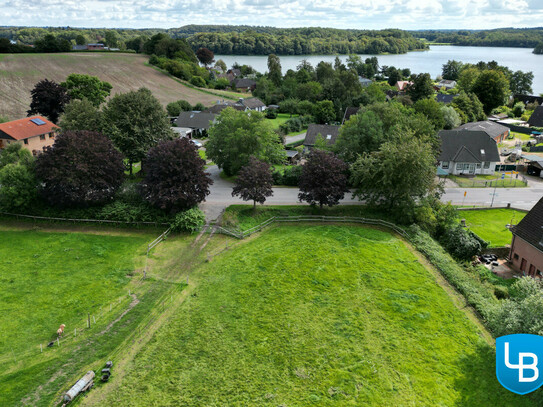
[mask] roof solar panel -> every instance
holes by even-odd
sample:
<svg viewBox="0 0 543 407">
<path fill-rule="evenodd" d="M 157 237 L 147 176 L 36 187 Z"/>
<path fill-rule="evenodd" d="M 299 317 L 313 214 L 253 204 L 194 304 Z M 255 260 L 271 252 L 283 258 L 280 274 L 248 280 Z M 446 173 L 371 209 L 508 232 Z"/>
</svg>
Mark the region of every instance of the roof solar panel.
<svg viewBox="0 0 543 407">
<path fill-rule="evenodd" d="M 39 126 L 47 124 L 46 123 L 46 122 L 38 118 L 33 118 L 35 119 L 31 119 L 31 123 L 32 122 L 37 125 Z"/>
</svg>

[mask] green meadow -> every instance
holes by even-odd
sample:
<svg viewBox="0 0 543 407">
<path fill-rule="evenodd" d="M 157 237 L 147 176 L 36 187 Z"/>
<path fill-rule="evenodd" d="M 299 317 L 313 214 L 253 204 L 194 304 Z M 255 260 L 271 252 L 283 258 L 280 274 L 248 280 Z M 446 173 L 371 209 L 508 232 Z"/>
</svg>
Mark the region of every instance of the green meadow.
<svg viewBox="0 0 543 407">
<path fill-rule="evenodd" d="M 484 340 L 481 332 L 452 301 L 451 293 L 438 284 L 435 276 L 403 241 L 384 231 L 352 226 L 320 226 L 291 225 L 271 228 L 256 237 L 237 243 L 196 270 L 199 282 L 169 320 L 127 367 L 124 379 L 105 385 L 99 405 L 138 406 L 462 406 L 531 406 L 529 398 L 514 395 L 501 387 L 495 377 L 494 348 Z"/>
<path fill-rule="evenodd" d="M 490 243 L 490 247 L 501 247 L 511 244 L 512 234 L 506 225 L 511 224 L 518 224 L 524 217 L 527 213 L 511 209 L 487 209 L 485 210 L 466 210 L 458 211 L 458 216 L 466 221 L 466 225 L 475 233 L 483 239 Z"/>
</svg>

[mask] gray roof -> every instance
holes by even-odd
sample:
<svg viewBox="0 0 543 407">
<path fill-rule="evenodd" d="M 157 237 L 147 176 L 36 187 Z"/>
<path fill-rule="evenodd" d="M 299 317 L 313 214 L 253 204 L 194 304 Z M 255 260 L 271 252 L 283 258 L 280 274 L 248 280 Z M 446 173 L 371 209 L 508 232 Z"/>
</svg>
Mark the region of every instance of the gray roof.
<svg viewBox="0 0 543 407">
<path fill-rule="evenodd" d="M 308 127 L 303 145 L 308 146 L 314 146 L 318 135 L 321 134 L 322 136 L 330 145 L 335 143 L 337 137 L 339 132 L 340 126 L 332 125 L 324 125 L 310 124 Z"/>
<path fill-rule="evenodd" d="M 245 106 L 250 109 L 255 109 L 260 107 L 264 107 L 267 105 L 264 103 L 259 99 L 255 97 L 253 98 L 249 98 L 240 100 L 241 103 Z"/>
<path fill-rule="evenodd" d="M 541 198 L 525 217 L 512 229 L 513 234 L 521 238 L 540 250 L 543 251 L 543 246 L 541 243 L 543 240 L 543 198 Z"/>
<path fill-rule="evenodd" d="M 347 107 L 345 111 L 342 123 L 343 124 L 353 115 L 357 114 L 360 109 L 360 107 Z"/>
<path fill-rule="evenodd" d="M 491 121 L 480 121 L 476 122 L 470 122 L 463 125 L 457 128 L 458 130 L 461 129 L 472 131 L 483 131 L 487 133 L 487 135 L 493 138 L 496 138 L 507 132 L 509 132 L 509 128 Z"/>
<path fill-rule="evenodd" d="M 529 126 L 532 127 L 543 127 L 543 106 L 538 106 L 534 111 L 528 121 Z"/>
<path fill-rule="evenodd" d="M 439 161 L 448 161 L 470 163 L 495 162 L 499 162 L 500 158 L 496 142 L 488 136 L 488 134 L 482 131 L 454 130 L 443 130 L 438 133 L 438 136 L 441 140 L 441 152 L 438 158 Z"/>
<path fill-rule="evenodd" d="M 186 127 L 194 129 L 208 129 L 211 125 L 211 123 L 215 121 L 216 115 L 211 113 L 197 112 L 192 112 L 181 112 L 178 117 L 176 123 L 177 127 Z"/>
<path fill-rule="evenodd" d="M 229 103 L 223 103 L 219 104 L 216 104 L 201 112 L 203 113 L 207 113 L 220 114 L 225 108 L 230 107 L 236 110 L 242 111 L 246 111 L 246 107 L 239 104 Z"/>
<path fill-rule="evenodd" d="M 235 87 L 240 88 L 249 88 L 255 86 L 256 86 L 256 82 L 254 80 L 245 78 L 241 78 L 243 79 L 238 79 L 234 80 Z"/>
<path fill-rule="evenodd" d="M 294 150 L 284 150 L 285 154 L 288 158 L 292 158 L 297 156 L 298 155 L 298 151 Z"/>
<path fill-rule="evenodd" d="M 446 104 L 451 103 L 456 96 L 459 96 L 457 95 L 452 95 L 442 94 L 438 93 L 436 98 L 437 102 Z"/>
</svg>

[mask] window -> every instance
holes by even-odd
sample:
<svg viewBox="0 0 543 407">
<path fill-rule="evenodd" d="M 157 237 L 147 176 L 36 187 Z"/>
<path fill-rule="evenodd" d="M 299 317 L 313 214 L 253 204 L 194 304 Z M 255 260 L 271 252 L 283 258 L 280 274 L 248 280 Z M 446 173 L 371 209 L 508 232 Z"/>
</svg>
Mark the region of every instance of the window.
<svg viewBox="0 0 543 407">
<path fill-rule="evenodd" d="M 469 170 L 469 168 L 470 164 L 467 163 L 463 164 L 464 171 L 465 170 Z"/>
<path fill-rule="evenodd" d="M 519 259 L 519 255 L 515 253 L 514 254 L 513 258 L 514 256 L 514 260 L 518 260 Z"/>
<path fill-rule="evenodd" d="M 39 136 L 40 140 L 45 140 L 45 134 Z"/>
<path fill-rule="evenodd" d="M 27 145 L 28 145 L 28 139 L 24 139 L 24 144 Z"/>
<path fill-rule="evenodd" d="M 481 168 L 481 164 L 479 163 L 477 163 L 476 166 L 477 169 L 480 169 Z"/>
<path fill-rule="evenodd" d="M 49 137 L 50 139 L 54 138 L 54 133 L 49 133 Z"/>
<path fill-rule="evenodd" d="M 448 169 L 449 167 L 449 162 L 447 161 L 443 161 L 441 167 L 444 169 Z"/>
<path fill-rule="evenodd" d="M 461 163 L 457 163 L 456 166 L 456 170 L 460 170 L 462 169 L 462 165 Z"/>
<path fill-rule="evenodd" d="M 489 169 L 490 165 L 490 162 L 484 162 L 484 169 Z"/>
</svg>

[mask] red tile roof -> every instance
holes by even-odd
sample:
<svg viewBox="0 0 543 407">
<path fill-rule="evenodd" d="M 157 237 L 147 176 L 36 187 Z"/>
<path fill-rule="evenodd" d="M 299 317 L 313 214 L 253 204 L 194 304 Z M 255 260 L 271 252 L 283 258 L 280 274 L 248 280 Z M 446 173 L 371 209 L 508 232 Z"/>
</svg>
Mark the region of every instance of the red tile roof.
<svg viewBox="0 0 543 407">
<path fill-rule="evenodd" d="M 16 140 L 22 140 L 33 137 L 52 132 L 58 126 L 41 116 L 34 116 L 0 124 L 0 131 L 6 134 Z M 46 123 L 45 124 L 39 125 L 31 121 L 33 119 L 38 119 Z"/>
</svg>

